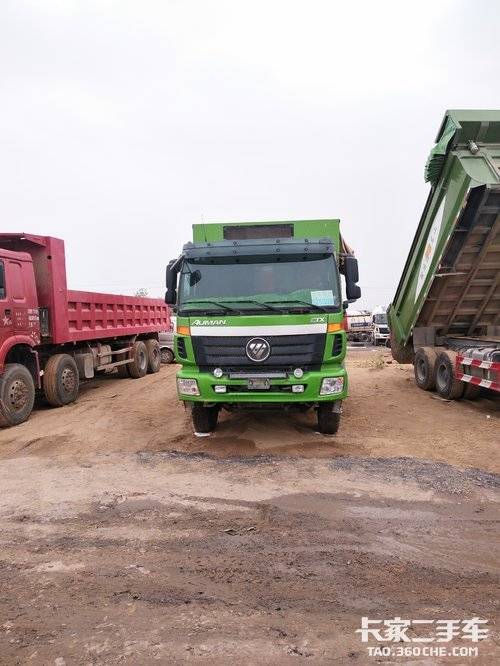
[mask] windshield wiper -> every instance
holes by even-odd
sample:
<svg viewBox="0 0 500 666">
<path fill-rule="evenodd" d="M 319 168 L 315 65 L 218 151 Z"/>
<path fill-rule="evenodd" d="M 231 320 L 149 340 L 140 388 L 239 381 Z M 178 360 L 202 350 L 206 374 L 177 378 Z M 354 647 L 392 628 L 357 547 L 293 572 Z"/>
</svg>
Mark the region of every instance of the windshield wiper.
<svg viewBox="0 0 500 666">
<path fill-rule="evenodd" d="M 276 301 L 266 302 L 266 304 L 292 304 L 294 303 L 306 306 L 314 310 L 322 312 L 327 312 L 325 307 L 310 303 L 306 301 L 295 299 L 286 299 L 284 300 L 280 300 Z"/>
<path fill-rule="evenodd" d="M 232 300 L 228 301 L 224 301 L 227 303 L 247 303 L 260 306 L 264 309 L 275 312 L 280 312 L 279 308 L 274 307 L 268 303 L 255 300 Z"/>
<path fill-rule="evenodd" d="M 243 314 L 239 310 L 227 306 L 222 303 L 216 301 L 202 300 L 199 301 L 195 300 L 188 300 L 180 304 L 181 310 L 184 305 L 199 304 L 203 305 L 204 304 L 208 304 L 217 306 L 225 312 L 229 314 Z M 201 310 L 203 308 L 197 308 Z"/>
</svg>

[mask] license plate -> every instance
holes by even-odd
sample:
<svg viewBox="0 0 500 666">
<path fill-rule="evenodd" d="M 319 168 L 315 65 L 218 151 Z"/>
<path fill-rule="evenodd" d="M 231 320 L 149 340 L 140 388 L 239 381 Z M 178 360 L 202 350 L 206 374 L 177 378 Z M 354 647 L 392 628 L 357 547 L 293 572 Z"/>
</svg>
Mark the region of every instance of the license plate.
<svg viewBox="0 0 500 666">
<path fill-rule="evenodd" d="M 247 387 L 248 389 L 259 390 L 269 389 L 270 387 L 270 383 L 269 379 L 248 379 L 247 382 Z"/>
</svg>

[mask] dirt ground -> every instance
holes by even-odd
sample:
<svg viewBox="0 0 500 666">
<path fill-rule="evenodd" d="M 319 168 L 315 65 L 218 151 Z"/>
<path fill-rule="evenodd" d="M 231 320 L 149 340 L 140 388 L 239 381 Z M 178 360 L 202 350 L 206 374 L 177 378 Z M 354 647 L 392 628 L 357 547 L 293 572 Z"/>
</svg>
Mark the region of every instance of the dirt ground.
<svg viewBox="0 0 500 666">
<path fill-rule="evenodd" d="M 229 414 L 222 417 L 217 433 L 208 438 L 195 438 L 189 419 L 175 397 L 174 365 L 141 380 L 120 380 L 110 376 L 86 384 L 77 403 L 57 410 L 40 407 L 26 424 L 0 433 L 0 664 L 131 664 L 203 662 L 220 664 L 317 663 L 362 664 L 399 659 L 368 656 L 367 647 L 356 632 L 364 615 L 374 619 L 466 620 L 477 616 L 488 620 L 489 637 L 479 643 L 479 658 L 404 659 L 405 663 L 499 663 L 498 604 L 499 575 L 500 401 L 485 397 L 473 402 L 446 402 L 416 388 L 410 367 L 391 362 L 388 354 L 358 350 L 349 355 L 351 390 L 337 437 L 316 435 L 313 415 Z M 444 646 L 470 646 L 471 642 L 458 638 Z M 423 630 L 410 628 L 409 637 Z"/>
</svg>

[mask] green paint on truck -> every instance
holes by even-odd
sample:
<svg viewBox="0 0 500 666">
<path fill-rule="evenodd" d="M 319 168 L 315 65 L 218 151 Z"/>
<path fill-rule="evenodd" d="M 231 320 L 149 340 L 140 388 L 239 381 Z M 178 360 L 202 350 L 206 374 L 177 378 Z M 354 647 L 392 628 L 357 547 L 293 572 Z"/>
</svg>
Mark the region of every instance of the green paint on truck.
<svg viewBox="0 0 500 666">
<path fill-rule="evenodd" d="M 177 315 L 175 343 L 176 359 L 183 366 L 176 376 L 179 398 L 190 406 L 196 433 L 205 434 L 215 429 L 219 410 L 245 408 L 305 409 L 317 408 L 319 430 L 327 434 L 335 434 L 339 424 L 342 400 L 347 397 L 347 375 L 345 370 L 346 336 L 343 324 L 346 304 L 341 293 L 340 273 L 345 274 L 347 298 L 352 301 L 359 297 L 357 261 L 340 236 L 339 220 L 193 224 L 193 242 L 186 244 L 180 257 L 170 263 L 167 272 L 167 302 L 174 305 Z"/>
</svg>

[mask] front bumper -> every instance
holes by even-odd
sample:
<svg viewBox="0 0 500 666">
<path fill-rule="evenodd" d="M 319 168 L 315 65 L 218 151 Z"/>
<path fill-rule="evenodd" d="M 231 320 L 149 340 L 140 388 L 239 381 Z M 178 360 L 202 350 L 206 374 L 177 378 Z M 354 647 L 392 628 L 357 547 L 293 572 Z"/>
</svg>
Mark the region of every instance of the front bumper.
<svg viewBox="0 0 500 666">
<path fill-rule="evenodd" d="M 343 366 L 333 365 L 319 371 L 306 372 L 300 379 L 291 376 L 285 379 L 276 379 L 270 378 L 270 389 L 254 390 L 248 389 L 246 379 L 229 379 L 226 374 L 220 378 L 215 378 L 212 373 L 198 372 L 192 369 L 181 369 L 177 374 L 177 378 L 188 379 L 195 379 L 198 385 L 200 396 L 178 394 L 179 399 L 187 402 L 228 404 L 229 403 L 313 403 L 346 399 L 348 393 L 347 374 Z M 342 377 L 344 381 L 342 392 L 328 395 L 320 395 L 322 380 L 327 377 Z M 292 393 L 291 386 L 300 384 L 305 386 L 303 393 Z M 214 387 L 226 385 L 226 393 L 216 393 Z M 266 377 L 264 372 L 261 377 Z"/>
</svg>

